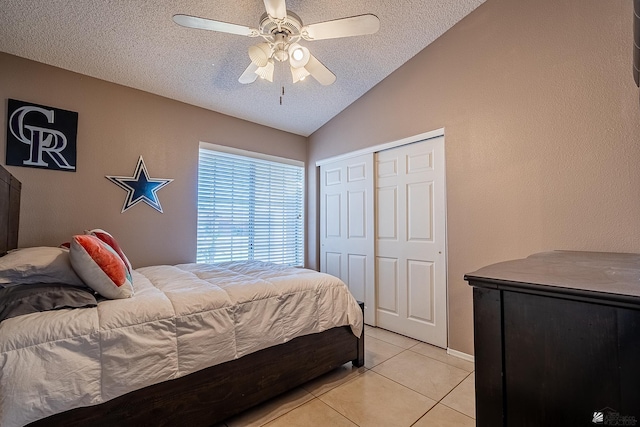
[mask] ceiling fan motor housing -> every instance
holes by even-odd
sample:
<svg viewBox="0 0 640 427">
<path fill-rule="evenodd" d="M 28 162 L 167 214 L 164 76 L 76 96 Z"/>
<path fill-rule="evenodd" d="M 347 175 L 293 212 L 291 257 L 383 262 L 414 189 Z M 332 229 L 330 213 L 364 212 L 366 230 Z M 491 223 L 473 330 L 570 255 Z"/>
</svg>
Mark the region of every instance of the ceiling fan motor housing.
<svg viewBox="0 0 640 427">
<path fill-rule="evenodd" d="M 283 62 L 289 59 L 289 46 L 301 39 L 302 20 L 294 13 L 287 10 L 287 15 L 284 19 L 280 20 L 272 18 L 266 13 L 263 14 L 260 21 L 259 32 L 262 37 L 271 45 L 273 52 L 273 59 Z"/>
<path fill-rule="evenodd" d="M 278 31 L 273 34 L 273 58 L 280 62 L 285 62 L 288 58 L 288 49 L 290 41 L 289 35 L 284 31 Z"/>
<path fill-rule="evenodd" d="M 259 30 L 261 35 L 268 36 L 278 32 L 286 32 L 289 37 L 300 37 L 302 27 L 303 27 L 302 21 L 299 16 L 292 12 L 287 10 L 287 17 L 283 20 L 274 20 L 266 13 L 263 14 L 260 20 Z"/>
</svg>

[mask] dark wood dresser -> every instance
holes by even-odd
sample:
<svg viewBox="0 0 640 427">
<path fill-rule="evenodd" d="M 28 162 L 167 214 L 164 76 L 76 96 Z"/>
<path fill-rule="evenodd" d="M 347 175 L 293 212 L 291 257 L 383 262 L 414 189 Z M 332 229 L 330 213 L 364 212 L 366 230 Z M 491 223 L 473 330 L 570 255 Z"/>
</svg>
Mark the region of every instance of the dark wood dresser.
<svg viewBox="0 0 640 427">
<path fill-rule="evenodd" d="M 640 254 L 553 251 L 533 255 L 527 258 L 494 264 L 464 276 L 473 288 L 475 365 L 476 369 L 476 418 L 478 427 L 515 426 L 573 426 L 640 425 Z"/>
</svg>

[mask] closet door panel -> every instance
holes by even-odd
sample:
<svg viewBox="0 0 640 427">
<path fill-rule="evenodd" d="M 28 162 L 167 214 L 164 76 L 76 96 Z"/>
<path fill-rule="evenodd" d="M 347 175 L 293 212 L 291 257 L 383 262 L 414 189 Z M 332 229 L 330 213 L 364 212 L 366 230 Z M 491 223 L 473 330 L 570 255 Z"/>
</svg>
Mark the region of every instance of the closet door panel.
<svg viewBox="0 0 640 427">
<path fill-rule="evenodd" d="M 322 204 L 321 209 L 320 227 L 321 245 L 320 249 L 321 271 L 334 275 L 345 282 L 356 299 L 365 302 L 365 323 L 375 326 L 374 241 L 374 200 L 373 153 L 325 164 L 320 167 L 321 180 L 320 199 Z"/>
</svg>

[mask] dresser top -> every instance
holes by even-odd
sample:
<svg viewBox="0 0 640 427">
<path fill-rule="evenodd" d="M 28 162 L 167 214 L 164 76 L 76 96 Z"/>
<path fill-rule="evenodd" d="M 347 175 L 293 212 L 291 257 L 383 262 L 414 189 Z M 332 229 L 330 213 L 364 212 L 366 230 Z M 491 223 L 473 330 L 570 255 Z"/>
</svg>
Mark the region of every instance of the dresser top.
<svg viewBox="0 0 640 427">
<path fill-rule="evenodd" d="M 621 297 L 626 300 L 640 298 L 640 254 L 563 251 L 553 251 L 535 254 L 523 259 L 502 262 L 484 267 L 472 273 L 465 274 L 465 280 L 487 287 L 508 287 L 512 289 L 534 290 L 594 297 L 596 293 L 609 295 L 614 299 Z"/>
</svg>

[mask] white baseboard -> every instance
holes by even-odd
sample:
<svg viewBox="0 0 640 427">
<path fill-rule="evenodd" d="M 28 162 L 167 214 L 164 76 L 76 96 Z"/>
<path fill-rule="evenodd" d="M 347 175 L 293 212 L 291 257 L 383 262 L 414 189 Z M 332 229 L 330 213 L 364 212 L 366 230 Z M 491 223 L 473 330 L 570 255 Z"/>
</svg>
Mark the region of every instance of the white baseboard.
<svg viewBox="0 0 640 427">
<path fill-rule="evenodd" d="M 474 363 L 474 356 L 469 354 L 464 353 L 450 348 L 447 348 L 447 354 L 457 357 L 470 362 Z"/>
</svg>

